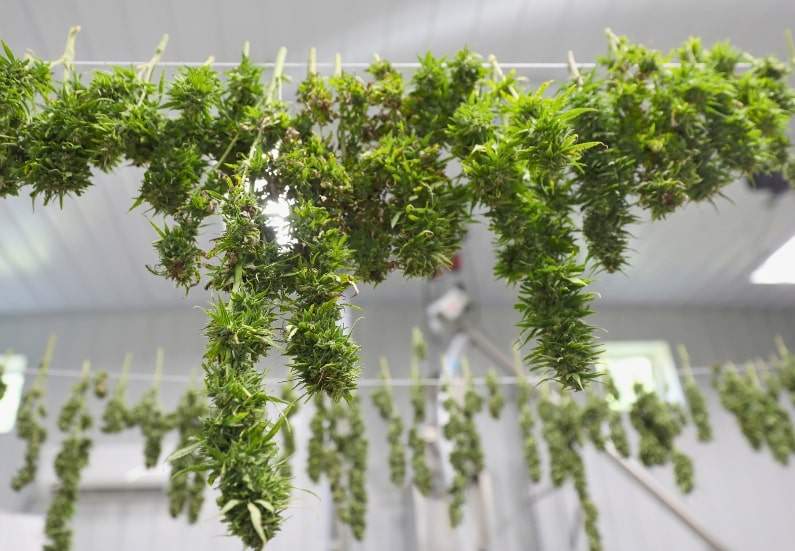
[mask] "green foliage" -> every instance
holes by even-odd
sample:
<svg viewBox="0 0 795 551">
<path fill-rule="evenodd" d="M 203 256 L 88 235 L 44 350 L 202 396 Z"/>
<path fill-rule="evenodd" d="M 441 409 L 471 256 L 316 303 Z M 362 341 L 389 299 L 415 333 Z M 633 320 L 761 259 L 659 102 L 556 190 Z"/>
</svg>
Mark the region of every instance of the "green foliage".
<svg viewBox="0 0 795 551">
<path fill-rule="evenodd" d="M 394 399 L 390 382 L 391 378 L 387 361 L 384 357 L 380 358 L 382 385 L 374 391 L 370 397 L 380 416 L 388 425 L 387 436 L 389 451 L 389 465 L 390 479 L 397 487 L 402 487 L 405 478 L 406 468 L 405 450 L 402 443 L 403 421 L 394 403 Z"/>
<path fill-rule="evenodd" d="M 51 73 L 49 64 L 41 60 L 26 57 L 20 58 L 16 57 L 6 43 L 2 42 L 3 53 L 0 57 L 0 102 L 4 107 L 0 117 L 0 197 L 17 195 L 20 187 L 25 184 L 22 172 L 26 157 L 25 150 L 15 138 L 19 128 L 30 123 L 32 116 L 31 106 L 34 102 L 37 95 L 45 95 L 50 92 L 51 80 Z"/>
<path fill-rule="evenodd" d="M 57 426 L 61 432 L 68 432 L 70 428 L 74 426 L 77 419 L 86 410 L 85 397 L 91 386 L 91 381 L 88 374 L 90 369 L 90 365 L 87 361 L 83 366 L 83 374 L 81 378 L 73 388 L 71 393 L 67 400 L 62 407 L 57 418 Z"/>
<path fill-rule="evenodd" d="M 609 437 L 612 444 L 620 456 L 626 459 L 630 457 L 631 453 L 629 442 L 622 416 L 620 412 L 611 410 L 608 421 L 609 433 Z"/>
<path fill-rule="evenodd" d="M 426 412 L 426 399 L 425 390 L 422 384 L 420 374 L 420 365 L 426 356 L 426 347 L 421 331 L 415 327 L 412 332 L 411 376 L 410 398 L 413 414 L 413 423 L 408 432 L 408 445 L 410 450 L 412 471 L 412 483 L 422 496 L 429 496 L 433 488 L 433 476 L 427 460 L 427 444 L 423 438 L 422 433 Z"/>
<path fill-rule="evenodd" d="M 281 395 L 281 400 L 284 404 L 284 408 L 281 414 L 284 419 L 285 427 L 282 431 L 283 455 L 282 469 L 288 478 L 292 478 L 292 468 L 290 462 L 291 457 L 294 455 L 296 449 L 295 436 L 291 425 L 290 420 L 298 411 L 300 407 L 299 402 L 299 398 L 291 384 L 288 383 L 282 386 Z"/>
<path fill-rule="evenodd" d="M 310 432 L 310 438 L 308 442 L 308 449 L 306 470 L 309 477 L 313 482 L 318 483 L 325 469 L 326 454 L 325 450 L 326 434 L 326 418 L 328 414 L 325 402 L 322 395 L 316 395 L 314 400 L 315 410 L 309 424 Z"/>
<path fill-rule="evenodd" d="M 675 478 L 678 486 L 685 494 L 693 490 L 693 470 L 690 458 L 680 451 L 675 445 L 675 440 L 681 433 L 685 424 L 684 412 L 672 406 L 661 399 L 654 390 L 645 390 L 641 384 L 636 383 L 634 387 L 636 399 L 630 412 L 630 419 L 632 424 L 639 436 L 639 457 L 642 463 L 647 466 L 659 466 L 673 462 Z"/>
<path fill-rule="evenodd" d="M 95 376 L 92 382 L 93 390 L 95 397 L 99 399 L 103 399 L 107 397 L 108 389 L 108 372 L 103 370 L 98 372 Z"/>
<path fill-rule="evenodd" d="M 463 359 L 465 380 L 456 381 L 453 385 L 445 384 L 442 389 L 445 395 L 442 405 L 449 417 L 443 428 L 443 436 L 453 444 L 449 459 L 454 471 L 453 479 L 448 489 L 450 496 L 448 507 L 450 524 L 454 527 L 458 526 L 463 519 L 463 507 L 466 501 L 466 492 L 471 483 L 475 480 L 484 468 L 484 454 L 474 418 L 483 409 L 483 399 L 477 392 L 471 378 L 466 360 Z"/>
<path fill-rule="evenodd" d="M 575 204 L 574 187 L 567 174 L 576 167 L 581 154 L 595 144 L 579 140 L 569 122 L 582 113 L 568 108 L 565 94 L 547 99 L 543 88 L 533 93 L 519 94 L 509 86 L 509 94 L 497 83 L 492 83 L 493 92 L 471 99 L 467 107 L 456 112 L 449 130 L 451 140 L 467 153 L 461 160 L 463 170 L 472 188 L 475 199 L 486 206 L 491 229 L 496 234 L 497 256 L 495 274 L 511 283 L 520 283 L 517 307 L 523 317 L 519 324 L 526 342 L 536 338 L 536 345 L 526 359 L 533 369 L 544 371 L 567 387 L 580 389 L 598 374 L 591 369 L 598 352 L 591 329 L 583 320 L 591 313 L 592 293 L 585 291 L 588 281 L 582 276 L 584 268 L 577 259 L 578 249 L 571 212 Z M 486 117 L 481 111 L 502 119 L 500 124 L 485 130 L 481 128 Z M 472 135 L 481 137 L 484 141 L 472 145 Z"/>
<path fill-rule="evenodd" d="M 414 415 L 415 424 L 425 419 L 426 405 L 426 397 L 424 388 L 420 380 L 420 364 L 425 361 L 427 354 L 427 348 L 421 330 L 416 327 L 412 329 L 412 346 L 410 375 L 412 379 L 412 383 L 410 387 L 410 399 Z"/>
<path fill-rule="evenodd" d="M 274 422 L 269 419 L 267 407 L 273 400 L 262 387 L 260 374 L 255 364 L 270 346 L 270 311 L 265 307 L 267 294 L 240 288 L 242 270 L 236 270 L 235 289 L 226 303 L 218 300 L 210 314 L 206 333 L 209 339 L 204 362 L 206 392 L 213 405 L 205 421 L 199 441 L 199 466 L 208 472 L 208 483 L 218 485 L 220 495 L 217 500 L 230 531 L 251 548 L 259 549 L 278 532 L 291 490 L 290 481 L 281 466 L 283 461 L 274 437 L 285 421 Z"/>
<path fill-rule="evenodd" d="M 698 440 L 702 442 L 707 442 L 712 440 L 712 429 L 709 418 L 709 413 L 707 407 L 706 398 L 695 380 L 687 351 L 681 344 L 678 348 L 683 370 L 685 371 L 685 378 L 683 382 L 683 388 L 692 421 L 696 427 Z"/>
<path fill-rule="evenodd" d="M 58 482 L 46 515 L 45 524 L 45 533 L 49 541 L 42 547 L 46 551 L 69 551 L 72 547 L 72 530 L 69 524 L 75 513 L 82 470 L 88 465 L 92 441 L 86 432 L 91 428 L 93 421 L 86 403 L 86 396 L 91 384 L 89 363 L 85 361 L 81 378 L 73 387 L 70 396 L 60 412 L 58 420 L 59 429 L 66 434 L 54 463 L 54 469 Z"/>
<path fill-rule="evenodd" d="M 627 226 L 636 221 L 633 207 L 649 210 L 653 218 L 664 217 L 686 201 L 711 200 L 740 175 L 781 169 L 786 165 L 789 142 L 787 128 L 795 107 L 795 97 L 786 82 L 787 67 L 773 59 L 755 59 L 721 42 L 706 50 L 694 37 L 666 56 L 607 32 L 611 46 L 609 54 L 599 60 L 598 67 L 584 75 L 583 84 L 573 83 L 569 88 L 571 106 L 588 110 L 573 121 L 578 134 L 605 146 L 584 152 L 581 160 L 582 170 L 577 172 L 584 221 L 583 228 L 591 257 L 609 272 L 624 267 L 629 234 Z M 751 70 L 736 70 L 739 62 L 751 63 Z M 669 61 L 679 62 L 674 66 L 665 65 Z"/>
<path fill-rule="evenodd" d="M 169 514 L 176 519 L 184 510 L 189 524 L 194 524 L 198 519 L 204 500 L 204 491 L 206 487 L 206 478 L 203 472 L 199 471 L 190 472 L 185 470 L 196 462 L 196 458 L 191 453 L 171 460 L 171 475 L 168 482 L 167 493 L 169 504 Z M 170 416 L 170 425 L 176 428 L 178 433 L 178 442 L 176 450 L 181 450 L 196 443 L 201 432 L 204 417 L 208 414 L 208 407 L 205 394 L 192 385 L 182 395 L 175 411 Z"/>
<path fill-rule="evenodd" d="M 626 431 L 621 412 L 611 407 L 609 408 L 608 421 L 609 438 L 613 446 L 620 456 L 626 459 L 630 457 L 631 453 L 629 442 Z M 605 372 L 604 378 L 606 395 L 609 403 L 610 400 L 620 400 L 620 394 L 610 374 Z"/>
<path fill-rule="evenodd" d="M 762 388 L 753 365 L 749 365 L 745 375 L 741 375 L 732 365 L 720 370 L 716 378 L 715 383 L 721 402 L 726 409 L 733 414 L 744 436 L 753 449 L 759 450 L 766 445 L 775 460 L 782 464 L 788 464 L 790 455 L 795 454 L 795 433 L 789 413 L 779 402 L 776 387 Z"/>
<path fill-rule="evenodd" d="M 341 273 L 350 254 L 344 234 L 334 227 L 327 210 L 304 203 L 294 207 L 290 216 L 292 236 L 295 240 L 297 252 L 294 257 L 295 270 L 294 275 L 296 289 L 300 296 L 295 300 L 293 315 L 285 328 L 287 344 L 286 352 L 292 359 L 290 366 L 298 380 L 312 392 L 324 392 L 335 399 L 344 398 L 354 389 L 359 372 L 358 362 L 358 346 L 351 340 L 349 332 L 340 326 L 343 306 L 339 298 L 352 282 L 350 277 Z"/>
<path fill-rule="evenodd" d="M 494 369 L 490 369 L 487 373 L 485 380 L 488 394 L 487 403 L 490 416 L 495 419 L 499 419 L 502 410 L 505 404 L 505 400 L 503 395 L 500 381 L 496 372 Z"/>
<path fill-rule="evenodd" d="M 788 349 L 780 336 L 776 336 L 775 340 L 778 351 L 778 357 L 774 362 L 776 377 L 789 395 L 792 403 L 795 404 L 795 356 Z"/>
<path fill-rule="evenodd" d="M 121 375 L 112 395 L 106 404 L 105 408 L 102 415 L 102 422 L 101 431 L 105 433 L 118 433 L 128 428 L 131 428 L 135 423 L 132 413 L 126 402 L 126 393 L 128 382 L 128 377 L 132 359 L 131 355 L 127 354 L 124 359 Z"/>
<path fill-rule="evenodd" d="M 477 55 L 465 49 L 449 59 L 426 55 L 409 83 L 386 60 L 376 59 L 365 78 L 337 71 L 328 79 L 311 71 L 299 86 L 294 110 L 279 99 L 285 51 L 280 49 L 269 86 L 244 50 L 240 64 L 221 78 L 208 65 L 181 68 L 170 81 L 149 82 L 162 49 L 141 71 L 117 68 L 82 83 L 73 69 L 74 32 L 64 57 L 65 78 L 54 83 L 47 61 L 17 58 L 5 45 L 0 60 L 0 196 L 16 195 L 24 188 L 45 203 L 86 192 L 95 170 L 110 171 L 126 161 L 145 170 L 135 206 L 142 205 L 165 220 L 155 225 L 158 262 L 148 268 L 187 290 L 203 282 L 218 296 L 207 313 L 206 388 L 214 406 L 203 429 L 198 466 L 219 482 L 226 521 L 248 547 L 258 548 L 277 531 L 289 489 L 274 436 L 286 423 L 267 419 L 266 403 L 276 401 L 263 390 L 255 364 L 277 342 L 284 345 L 295 380 L 311 394 L 324 393 L 339 401 L 352 395 L 358 375 L 358 348 L 341 324 L 345 293 L 357 279 L 376 284 L 398 269 L 408 276 L 427 278 L 446 268 L 459 247 L 475 209 L 484 212 L 497 239 L 496 276 L 518 286 L 521 336 L 532 344 L 527 364 L 570 389 L 581 389 L 599 375 L 594 368 L 599 350 L 588 319 L 594 295 L 588 289 L 588 266 L 617 270 L 625 264 L 629 225 L 638 206 L 661 218 L 688 201 L 712 200 L 740 174 L 779 169 L 788 163 L 787 125 L 795 108 L 784 65 L 772 59 L 756 60 L 721 43 L 708 50 L 692 39 L 668 57 L 610 34 L 611 51 L 594 71 L 550 96 L 544 90 L 524 91 L 514 75 L 503 76 L 493 59 L 491 75 Z M 290 203 L 291 241 L 279 246 L 264 205 L 280 198 Z M 202 225 L 218 213 L 225 223 L 207 251 L 197 242 Z M 229 474 L 232 465 L 258 474 L 242 481 Z M 577 233 L 585 235 L 587 255 L 582 254 Z M 749 71 L 736 70 L 739 61 L 751 63 Z"/>
<path fill-rule="evenodd" d="M 46 390 L 45 385 L 56 342 L 55 337 L 49 337 L 45 351 L 37 370 L 36 376 L 32 385 L 22 396 L 17 415 L 16 425 L 18 437 L 25 441 L 26 447 L 24 459 L 24 463 L 18 470 L 12 479 L 11 486 L 15 491 L 19 491 L 35 480 L 38 469 L 38 464 L 42 446 L 47 438 L 47 430 L 44 425 L 47 412 L 44 402 Z"/>
<path fill-rule="evenodd" d="M 359 541 L 363 538 L 366 525 L 367 494 L 366 489 L 367 441 L 358 396 L 354 394 L 348 403 L 334 402 L 327 406 L 322 395 L 317 395 L 315 399 L 316 410 L 310 423 L 311 432 L 307 470 L 310 478 L 317 483 L 323 475 L 328 479 L 337 517 L 343 523 L 349 526 L 354 537 Z"/>
<path fill-rule="evenodd" d="M 586 399 L 581 411 L 581 422 L 585 436 L 599 451 L 605 451 L 606 441 L 604 431 L 604 425 L 610 416 L 610 408 L 606 398 L 590 389 L 586 393 Z"/>
<path fill-rule="evenodd" d="M 129 412 L 133 424 L 139 426 L 144 439 L 144 463 L 146 468 L 154 468 L 159 460 L 162 449 L 162 441 L 166 433 L 171 430 L 173 421 L 162 408 L 159 402 L 160 381 L 162 373 L 163 359 L 163 350 L 158 348 L 154 382 L 150 388 L 146 390 L 138 402 Z"/>
<path fill-rule="evenodd" d="M 516 397 L 519 416 L 519 421 L 520 433 L 522 438 L 523 454 L 530 478 L 534 482 L 540 482 L 542 473 L 541 470 L 541 464 L 537 440 L 534 433 L 535 420 L 530 401 L 532 393 L 532 388 L 526 378 L 522 374 L 517 384 L 517 392 Z"/>
<path fill-rule="evenodd" d="M 584 437 L 581 423 L 582 413 L 576 402 L 567 394 L 561 394 L 555 402 L 550 395 L 548 387 L 544 385 L 538 407 L 538 412 L 543 424 L 543 436 L 546 441 L 549 455 L 551 480 L 555 487 L 562 486 L 568 479 L 573 482 L 583 513 L 584 528 L 590 551 L 602 550 L 601 538 L 598 528 L 598 512 L 589 495 L 585 467 L 581 454 Z"/>
</svg>

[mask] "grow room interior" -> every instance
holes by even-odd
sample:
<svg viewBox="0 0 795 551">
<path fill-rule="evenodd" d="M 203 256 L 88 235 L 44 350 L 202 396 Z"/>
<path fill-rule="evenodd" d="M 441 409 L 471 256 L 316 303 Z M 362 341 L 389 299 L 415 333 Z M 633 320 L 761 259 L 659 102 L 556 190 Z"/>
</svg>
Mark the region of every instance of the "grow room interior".
<svg viewBox="0 0 795 551">
<path fill-rule="evenodd" d="M 340 2 L 5 0 L 0 7 L 0 228 L 0 551 L 303 549 L 307 551 L 785 550 L 793 548 L 795 355 L 795 260 L 793 86 L 795 3 L 775 1 L 405 2 Z M 715 45 L 723 40 L 741 53 L 736 58 Z"/>
</svg>

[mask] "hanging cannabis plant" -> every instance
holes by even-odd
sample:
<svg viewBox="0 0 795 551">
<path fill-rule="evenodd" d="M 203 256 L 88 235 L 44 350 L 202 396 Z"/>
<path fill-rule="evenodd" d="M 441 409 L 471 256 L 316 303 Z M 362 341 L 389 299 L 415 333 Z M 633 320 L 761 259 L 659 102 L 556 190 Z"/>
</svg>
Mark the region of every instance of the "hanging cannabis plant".
<svg viewBox="0 0 795 551">
<path fill-rule="evenodd" d="M 102 420 L 101 431 L 105 433 L 119 433 L 134 426 L 135 420 L 130 409 L 127 404 L 126 399 L 126 392 L 128 384 L 128 378 L 133 356 L 126 354 L 124 360 L 121 374 L 111 396 L 107 402 L 102 415 Z"/>
<path fill-rule="evenodd" d="M 518 93 L 511 77 L 489 83 L 481 93 L 472 95 L 454 114 L 449 129 L 453 152 L 459 153 L 464 173 L 471 187 L 474 200 L 485 205 L 491 229 L 497 236 L 496 276 L 520 285 L 518 308 L 522 316 L 520 323 L 525 342 L 535 339 L 536 344 L 526 360 L 533 369 L 546 371 L 565 386 L 580 389 L 597 375 L 592 366 L 598 354 L 591 328 L 584 320 L 591 312 L 592 293 L 585 291 L 588 281 L 582 276 L 584 268 L 579 261 L 572 210 L 575 205 L 575 191 L 568 172 L 575 169 L 582 153 L 597 144 L 578 139 L 570 123 L 583 111 L 568 109 L 566 94 L 550 98 L 544 96 L 544 88 L 531 93 Z"/>
<path fill-rule="evenodd" d="M 683 345 L 679 345 L 678 350 L 682 367 L 685 373 L 685 378 L 683 382 L 683 388 L 691 418 L 696 427 L 698 440 L 702 442 L 709 442 L 712 438 L 712 428 L 709 419 L 709 415 L 706 402 L 706 398 L 696 382 L 690 362 L 688 353 L 686 349 Z"/>
<path fill-rule="evenodd" d="M 139 427 L 144 438 L 144 464 L 146 468 L 152 468 L 156 466 L 161 454 L 163 437 L 172 429 L 173 419 L 162 409 L 159 398 L 164 356 L 162 349 L 157 349 L 154 383 L 143 395 L 140 400 L 130 411 L 130 418 L 133 424 Z"/>
<path fill-rule="evenodd" d="M 505 404 L 505 400 L 503 395 L 500 381 L 496 371 L 492 368 L 487 373 L 485 381 L 487 390 L 487 405 L 490 416 L 494 419 L 499 419 L 502 410 Z"/>
<path fill-rule="evenodd" d="M 94 424 L 85 400 L 91 384 L 90 375 L 90 364 L 85 361 L 79 382 L 75 384 L 67 401 L 59 413 L 58 426 L 65 436 L 55 460 L 54 467 L 58 482 L 46 515 L 45 524 L 45 533 L 48 541 L 44 546 L 44 551 L 70 551 L 72 547 L 72 530 L 70 524 L 75 512 L 82 470 L 88 465 L 92 441 L 88 432 Z"/>
<path fill-rule="evenodd" d="M 319 482 L 323 475 L 329 480 L 336 518 L 341 522 L 349 526 L 354 537 L 359 541 L 363 538 L 366 525 L 367 497 L 366 484 L 367 450 L 368 445 L 358 396 L 354 394 L 349 403 L 338 402 L 327 405 L 322 396 L 318 395 L 315 399 L 315 412 L 310 422 L 310 430 L 311 434 L 308 446 L 307 472 L 312 482 Z"/>
<path fill-rule="evenodd" d="M 281 465 L 286 477 L 291 478 L 292 474 L 291 459 L 295 452 L 296 448 L 295 437 L 293 429 L 290 423 L 290 419 L 297 413 L 300 407 L 299 397 L 291 383 L 288 383 L 282 386 L 281 397 L 284 407 L 281 414 L 285 421 L 286 425 L 282 431 L 282 440 L 283 444 Z"/>
<path fill-rule="evenodd" d="M 609 438 L 613 446 L 618 454 L 625 459 L 631 456 L 631 452 L 629 442 L 621 411 L 613 407 L 610 407 L 608 417 Z M 605 382 L 605 389 L 608 399 L 617 402 L 620 398 L 620 394 L 618 389 L 609 373 L 604 374 Z"/>
<path fill-rule="evenodd" d="M 388 425 L 387 436 L 389 451 L 389 465 L 390 479 L 395 486 L 402 487 L 405 478 L 406 468 L 405 451 L 402 440 L 403 430 L 403 422 L 396 408 L 390 382 L 391 377 L 387 360 L 382 357 L 380 361 L 382 385 L 371 394 L 372 401 L 380 416 Z"/>
<path fill-rule="evenodd" d="M 584 462 L 581 455 L 583 442 L 582 413 L 577 403 L 565 392 L 553 400 L 547 385 L 544 384 L 538 406 L 538 413 L 543 425 L 543 435 L 548 447 L 551 480 L 554 486 L 560 487 L 568 480 L 572 481 L 582 509 L 584 528 L 590 551 L 602 550 L 601 537 L 598 527 L 598 511 L 589 494 Z"/>
<path fill-rule="evenodd" d="M 774 459 L 780 463 L 787 464 L 791 454 L 795 453 L 795 434 L 789 414 L 779 403 L 777 392 L 770 392 L 762 387 L 753 365 L 749 365 L 744 376 L 732 365 L 728 365 L 718 371 L 715 378 L 715 383 L 722 405 L 733 414 L 744 436 L 753 449 L 758 450 L 767 445 Z"/>
<path fill-rule="evenodd" d="M 422 435 L 426 412 L 426 398 L 425 389 L 422 383 L 420 373 L 420 365 L 427 357 L 427 348 L 421 331 L 415 327 L 412 331 L 412 347 L 410 373 L 411 383 L 409 391 L 413 415 L 412 425 L 408 433 L 408 445 L 410 450 L 412 471 L 412 482 L 422 496 L 429 496 L 433 488 L 433 475 L 427 460 L 427 444 Z"/>
<path fill-rule="evenodd" d="M 103 370 L 97 373 L 94 377 L 92 384 L 93 392 L 95 397 L 99 399 L 103 399 L 107 397 L 108 389 L 108 382 L 109 376 L 107 371 Z"/>
<path fill-rule="evenodd" d="M 722 188 L 742 175 L 785 169 L 788 159 L 788 126 L 795 109 L 795 98 L 785 79 L 789 68 L 773 58 L 755 59 L 721 42 L 706 50 L 697 38 L 691 38 L 668 56 L 633 43 L 608 31 L 609 54 L 599 60 L 596 68 L 584 75 L 577 75 L 567 92 L 570 106 L 586 110 L 572 122 L 579 136 L 601 143 L 600 147 L 584 151 L 580 162 L 583 169 L 576 172 L 578 201 L 584 216 L 583 229 L 591 257 L 609 272 L 620 270 L 626 263 L 630 224 L 636 222 L 635 207 L 648 210 L 653 218 L 662 218 L 687 201 L 711 200 L 720 194 Z M 749 63 L 749 70 L 738 70 L 739 63 Z"/>
<path fill-rule="evenodd" d="M 36 479 L 41 448 L 47 437 L 47 430 L 44 425 L 47 413 L 44 401 L 46 390 L 45 385 L 56 342 L 55 337 L 49 337 L 45 351 L 37 370 L 35 378 L 30 388 L 22 395 L 16 421 L 17 431 L 19 438 L 25 441 L 26 447 L 24 462 L 12 479 L 11 486 L 15 491 L 19 491 Z"/>
<path fill-rule="evenodd" d="M 531 400 L 533 396 L 533 389 L 522 368 L 520 352 L 515 346 L 513 350 L 514 368 L 518 378 L 516 388 L 516 401 L 518 412 L 520 433 L 522 440 L 523 454 L 530 478 L 534 482 L 539 482 L 541 478 L 541 464 L 537 440 L 534 432 L 535 420 L 531 404 Z"/>
<path fill-rule="evenodd" d="M 638 452 L 641 462 L 647 466 L 661 466 L 672 462 L 676 482 L 682 492 L 690 493 L 694 487 L 692 459 L 676 447 L 675 440 L 681 433 L 685 424 L 684 412 L 661 399 L 654 390 L 646 390 L 639 382 L 633 386 L 636 397 L 630 412 L 630 420 L 639 436 Z"/>
<path fill-rule="evenodd" d="M 167 491 L 170 515 L 175 519 L 185 510 L 188 522 L 193 525 L 198 519 L 204 500 L 204 492 L 207 484 L 205 474 L 199 471 L 193 472 L 189 469 L 195 462 L 196 458 L 188 454 L 171 461 L 171 471 Z M 169 424 L 177 429 L 178 437 L 177 451 L 183 449 L 197 442 L 201 432 L 203 420 L 208 412 L 208 407 L 205 394 L 192 383 L 179 400 L 176 410 L 170 416 Z"/>
<path fill-rule="evenodd" d="M 483 398 L 478 394 L 473 382 L 466 358 L 462 359 L 464 379 L 444 384 L 442 390 L 445 396 L 442 405 L 448 416 L 447 422 L 443 425 L 443 436 L 453 444 L 449 459 L 454 472 L 448 491 L 450 498 L 448 509 L 450 524 L 454 527 L 458 526 L 463 519 L 463 508 L 465 504 L 467 490 L 484 468 L 484 454 L 474 418 L 483 409 Z"/>
<path fill-rule="evenodd" d="M 789 395 L 792 403 L 795 404 L 795 356 L 789 350 L 783 340 L 780 336 L 775 336 L 775 343 L 777 348 L 778 356 L 774 363 L 776 370 L 776 375 Z"/>
<path fill-rule="evenodd" d="M 606 446 L 606 440 L 604 432 L 604 426 L 610 415 L 610 408 L 609 404 L 603 395 L 596 392 L 592 389 L 586 390 L 586 398 L 581 411 L 581 421 L 584 433 L 587 438 L 594 446 L 598 451 L 604 451 Z"/>
</svg>

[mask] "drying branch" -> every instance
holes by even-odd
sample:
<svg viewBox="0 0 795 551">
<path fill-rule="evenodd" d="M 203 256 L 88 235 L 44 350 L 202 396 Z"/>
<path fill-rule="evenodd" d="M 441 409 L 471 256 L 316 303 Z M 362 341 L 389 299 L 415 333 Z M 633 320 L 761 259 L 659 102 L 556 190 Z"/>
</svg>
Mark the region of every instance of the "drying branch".
<svg viewBox="0 0 795 551">
<path fill-rule="evenodd" d="M 33 384 L 22 396 L 17 416 L 17 434 L 26 444 L 24 463 L 12 478 L 11 485 L 15 491 L 19 491 L 36 479 L 41 448 L 47 437 L 47 430 L 44 425 L 47 414 L 47 410 L 44 401 L 46 390 L 45 384 L 47 379 L 49 367 L 53 356 L 56 339 L 52 335 L 48 340 L 44 354 L 39 364 Z"/>
<path fill-rule="evenodd" d="M 46 515 L 45 524 L 45 531 L 48 541 L 44 546 L 44 551 L 70 551 L 72 547 L 72 530 L 70 524 L 75 512 L 82 470 L 88 465 L 92 441 L 87 432 L 94 423 L 86 403 L 86 396 L 90 387 L 90 362 L 84 362 L 81 379 L 73 388 L 59 415 L 58 422 L 59 429 L 66 435 L 54 463 L 54 469 L 58 482 Z"/>
<path fill-rule="evenodd" d="M 388 424 L 387 436 L 389 451 L 389 469 L 391 482 L 400 488 L 403 484 L 406 470 L 405 450 L 402 441 L 403 427 L 403 422 L 396 408 L 390 381 L 391 377 L 387 360 L 380 357 L 381 377 L 384 384 L 372 393 L 372 401 L 380 416 Z"/>
<path fill-rule="evenodd" d="M 683 345 L 679 345 L 678 350 L 682 367 L 685 373 L 685 379 L 683 383 L 683 387 L 691 418 L 696 427 L 698 440 L 702 442 L 709 442 L 712 438 L 712 428 L 710 422 L 705 396 L 699 387 L 694 377 L 687 350 Z"/>
</svg>

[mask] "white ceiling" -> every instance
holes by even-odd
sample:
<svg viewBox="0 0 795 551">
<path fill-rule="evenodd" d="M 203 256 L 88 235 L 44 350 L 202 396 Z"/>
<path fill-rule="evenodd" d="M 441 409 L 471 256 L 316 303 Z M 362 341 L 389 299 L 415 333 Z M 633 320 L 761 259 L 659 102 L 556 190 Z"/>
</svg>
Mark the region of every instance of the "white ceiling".
<svg viewBox="0 0 795 551">
<path fill-rule="evenodd" d="M 563 61 L 567 50 L 573 48 L 579 61 L 591 60 L 604 50 L 602 30 L 606 26 L 658 48 L 672 47 L 693 33 L 711 41 L 727 38 L 756 54 L 785 53 L 784 29 L 795 20 L 795 2 L 766 0 L 754 3 L 722 0 L 684 1 L 612 1 L 608 0 L 527 2 L 447 1 L 296 2 L 164 0 L 54 0 L 50 1 L 4 0 L 0 4 L 0 37 L 18 52 L 29 48 L 48 58 L 60 56 L 68 25 L 81 24 L 77 53 L 80 60 L 139 60 L 148 58 L 162 33 L 172 35 L 164 60 L 195 61 L 214 55 L 218 61 L 236 61 L 242 41 L 250 39 L 253 57 L 267 62 L 280 45 L 288 46 L 288 60 L 301 61 L 310 46 L 317 46 L 320 59 L 330 60 L 337 51 L 348 61 L 366 61 L 375 52 L 395 61 L 411 61 L 420 52 L 450 53 L 465 44 L 485 54 L 494 53 L 503 61 Z M 143 267 L 155 260 L 150 244 L 154 233 L 141 212 L 126 212 L 139 184 L 140 172 L 125 168 L 112 175 L 99 175 L 93 188 L 79 200 L 66 199 L 64 208 L 36 206 L 33 213 L 28 197 L 0 200 L 0 313 L 85 309 L 153 308 L 206 303 L 206 294 L 193 291 L 189 297 Z M 764 194 L 752 193 L 738 182 L 717 205 L 692 205 L 662 222 L 643 224 L 634 229 L 633 258 L 625 273 L 600 278 L 596 286 L 604 303 L 741 305 L 766 308 L 795 307 L 795 286 L 751 286 L 748 274 L 774 249 L 795 234 L 795 193 L 791 193 L 772 206 Z M 490 235 L 481 227 L 472 231 L 463 255 L 466 281 L 481 301 L 511 301 L 515 293 L 491 278 Z M 363 289 L 361 300 L 421 300 L 422 284 L 393 278 L 376 289 Z M 533 80 L 561 77 L 555 74 L 531 74 Z"/>
</svg>

